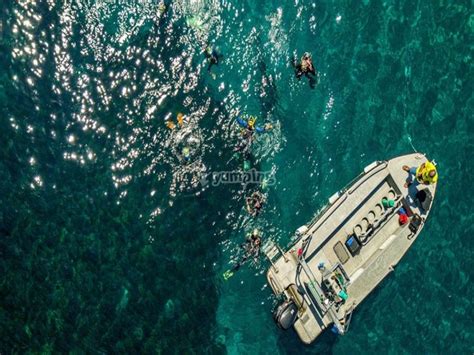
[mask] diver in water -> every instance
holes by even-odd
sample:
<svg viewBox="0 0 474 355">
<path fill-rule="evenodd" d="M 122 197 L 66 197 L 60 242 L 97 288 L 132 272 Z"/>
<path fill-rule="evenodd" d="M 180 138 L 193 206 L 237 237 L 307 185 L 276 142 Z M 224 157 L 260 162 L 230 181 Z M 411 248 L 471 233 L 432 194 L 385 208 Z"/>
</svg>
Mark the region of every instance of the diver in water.
<svg viewBox="0 0 474 355">
<path fill-rule="evenodd" d="M 185 162 L 189 162 L 190 160 L 190 148 L 187 146 L 186 146 L 182 148 L 182 156 Z"/>
<path fill-rule="evenodd" d="M 235 118 L 237 122 L 242 128 L 242 138 L 234 149 L 235 153 L 242 153 L 242 157 L 244 158 L 244 170 L 249 170 L 251 167 L 251 150 L 253 138 L 255 132 L 262 133 L 270 130 L 273 128 L 271 124 L 267 123 L 263 127 L 255 125 L 256 119 L 253 115 L 245 119 L 240 117 Z"/>
<path fill-rule="evenodd" d="M 264 197 L 260 192 L 256 191 L 251 195 L 252 196 L 246 198 L 246 207 L 248 212 L 252 217 L 256 217 L 260 213 L 263 206 L 264 201 Z"/>
<path fill-rule="evenodd" d="M 222 58 L 222 55 L 218 53 L 215 49 L 210 47 L 211 46 L 206 46 L 204 49 L 204 54 L 209 63 L 208 66 L 207 71 L 210 73 L 213 65 L 218 65 L 219 63 L 220 58 Z"/>
<path fill-rule="evenodd" d="M 234 149 L 235 153 L 241 153 L 244 161 L 243 169 L 246 171 L 251 168 L 251 150 L 253 138 L 255 132 L 262 133 L 268 131 L 272 129 L 272 125 L 268 123 L 262 127 L 255 125 L 256 117 L 251 116 L 245 119 L 238 117 L 236 119 L 237 123 L 242 127 L 242 138 Z M 235 158 L 239 155 L 234 154 Z"/>
<path fill-rule="evenodd" d="M 237 117 L 237 123 L 246 130 L 243 133 L 244 137 L 252 136 L 254 132 L 261 133 L 268 131 L 272 129 L 272 125 L 268 123 L 263 126 L 263 127 L 255 125 L 256 119 L 254 116 L 251 116 L 246 120 L 240 117 Z"/>
<path fill-rule="evenodd" d="M 312 59 L 310 54 L 306 52 L 302 57 L 300 63 L 296 63 L 296 59 L 293 59 L 292 64 L 295 70 L 295 76 L 299 81 L 304 74 L 309 80 L 310 88 L 315 88 L 316 84 L 315 78 L 317 75 L 317 73 L 312 62 Z"/>
<path fill-rule="evenodd" d="M 247 261 L 251 259 L 257 260 L 260 252 L 261 240 L 260 234 L 258 229 L 254 229 L 254 231 L 248 235 L 247 235 L 245 243 L 242 244 L 241 247 L 244 251 L 244 254 L 240 260 L 236 263 L 234 265 L 231 269 L 224 272 L 223 276 L 225 280 L 226 280 L 233 276 L 236 271 Z"/>
</svg>

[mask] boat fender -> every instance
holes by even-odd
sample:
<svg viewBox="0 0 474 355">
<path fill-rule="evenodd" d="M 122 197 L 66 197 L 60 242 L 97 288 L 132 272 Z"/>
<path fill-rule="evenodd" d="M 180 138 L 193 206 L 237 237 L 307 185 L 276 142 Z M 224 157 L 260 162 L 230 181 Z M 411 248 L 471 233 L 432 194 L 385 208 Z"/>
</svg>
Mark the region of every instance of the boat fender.
<svg viewBox="0 0 474 355">
<path fill-rule="evenodd" d="M 401 225 L 405 225 L 408 221 L 408 216 L 405 214 L 400 214 L 399 217 L 399 224 Z"/>
</svg>

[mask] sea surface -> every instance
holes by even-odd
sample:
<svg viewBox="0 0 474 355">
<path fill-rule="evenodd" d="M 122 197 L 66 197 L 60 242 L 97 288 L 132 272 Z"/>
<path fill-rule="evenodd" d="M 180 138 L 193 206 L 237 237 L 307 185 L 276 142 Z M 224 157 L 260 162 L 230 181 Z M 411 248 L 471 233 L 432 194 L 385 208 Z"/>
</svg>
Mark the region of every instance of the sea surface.
<svg viewBox="0 0 474 355">
<path fill-rule="evenodd" d="M 473 2 L 468 0 L 332 1 L 239 1 L 63 0 L 1 0 L 0 11 L 0 353 L 149 354 L 473 354 L 474 350 L 473 278 L 474 194 Z M 439 184 L 431 215 L 420 237 L 399 264 L 355 312 L 348 335 L 341 337 L 327 331 L 311 347 L 302 345 L 293 330 L 281 331 L 274 324 L 271 311 L 276 302 L 265 280 L 267 261 L 249 262 L 225 282 L 221 274 L 243 255 L 240 246 L 253 228 L 260 229 L 264 239 L 288 245 L 295 230 L 316 215 L 334 192 L 344 187 L 370 163 L 416 150 L 438 162 Z M 264 189 L 267 201 L 259 218 L 251 218 L 245 210 L 245 198 L 259 186 L 214 182 L 218 172 L 242 171 L 242 161 L 232 153 L 241 133 L 234 119 L 244 114 L 257 116 L 257 124 L 271 123 L 274 129 L 256 137 L 252 165 L 275 182 Z M 317 88 L 311 89 L 306 78 L 296 81 L 290 61 L 309 51 L 319 75 Z M 209 74 L 203 48 L 208 44 L 223 56 Z M 182 126 L 176 122 L 179 112 L 185 116 Z M 184 158 L 183 148 L 189 149 L 189 159 Z"/>
</svg>

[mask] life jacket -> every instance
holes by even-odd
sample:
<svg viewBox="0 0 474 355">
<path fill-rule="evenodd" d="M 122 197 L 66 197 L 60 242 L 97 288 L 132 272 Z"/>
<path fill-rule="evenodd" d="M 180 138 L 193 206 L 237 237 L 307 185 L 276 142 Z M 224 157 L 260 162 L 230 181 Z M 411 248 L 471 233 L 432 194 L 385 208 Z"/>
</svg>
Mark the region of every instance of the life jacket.
<svg viewBox="0 0 474 355">
<path fill-rule="evenodd" d="M 437 182 L 438 178 L 438 176 L 436 168 L 434 164 L 428 161 L 427 162 L 422 164 L 417 168 L 416 173 L 416 178 L 421 182 L 425 184 L 433 184 Z M 434 170 L 436 174 L 432 177 L 430 176 L 430 172 L 432 171 Z"/>
</svg>

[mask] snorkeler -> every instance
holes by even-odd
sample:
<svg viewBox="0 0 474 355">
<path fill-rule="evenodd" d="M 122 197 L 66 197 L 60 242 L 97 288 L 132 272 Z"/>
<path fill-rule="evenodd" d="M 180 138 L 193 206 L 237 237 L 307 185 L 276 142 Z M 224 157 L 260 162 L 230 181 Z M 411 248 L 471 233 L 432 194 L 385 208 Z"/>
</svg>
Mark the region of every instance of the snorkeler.
<svg viewBox="0 0 474 355">
<path fill-rule="evenodd" d="M 267 123 L 263 127 L 255 125 L 256 119 L 256 117 L 252 116 L 251 116 L 246 120 L 240 117 L 237 117 L 237 123 L 242 127 L 247 129 L 243 132 L 244 136 L 249 136 L 253 135 L 254 132 L 261 133 L 271 130 L 273 128 L 271 124 Z"/>
<path fill-rule="evenodd" d="M 190 148 L 187 146 L 186 146 L 182 148 L 182 156 L 186 162 L 189 162 L 190 158 Z"/>
<path fill-rule="evenodd" d="M 247 261 L 251 259 L 257 260 L 260 252 L 261 240 L 260 234 L 258 229 L 254 229 L 254 231 L 247 235 L 245 243 L 242 244 L 241 247 L 244 251 L 244 254 L 240 260 L 236 263 L 234 265 L 231 269 L 224 272 L 223 276 L 225 280 L 226 280 L 233 276 L 236 271 Z"/>
<path fill-rule="evenodd" d="M 160 15 L 166 12 L 167 10 L 166 4 L 163 2 L 161 2 L 158 6 L 158 11 Z"/>
<path fill-rule="evenodd" d="M 234 150 L 237 153 L 241 152 L 244 159 L 243 169 L 246 171 L 251 169 L 251 150 L 254 132 L 261 133 L 271 130 L 273 128 L 271 124 L 267 123 L 262 127 L 255 125 L 256 119 L 254 116 L 251 116 L 246 119 L 239 117 L 236 118 L 237 123 L 242 127 L 242 138 L 234 149 Z M 236 156 L 236 154 L 233 155 Z"/>
<path fill-rule="evenodd" d="M 264 197 L 260 192 L 256 191 L 251 195 L 252 196 L 246 198 L 246 208 L 248 212 L 252 217 L 256 217 L 260 213 L 263 206 L 264 201 Z"/>
<path fill-rule="evenodd" d="M 295 70 L 295 76 L 299 81 L 304 74 L 309 80 L 310 88 L 315 88 L 316 84 L 315 78 L 317 75 L 317 73 L 312 62 L 312 59 L 310 54 L 306 52 L 302 57 L 300 63 L 296 63 L 296 59 L 293 59 L 292 64 Z"/>
<path fill-rule="evenodd" d="M 206 46 L 204 49 L 204 54 L 209 63 L 208 66 L 207 71 L 210 73 L 213 65 L 218 65 L 219 63 L 220 58 L 222 58 L 222 55 L 220 54 L 214 49 L 209 46 Z"/>
<path fill-rule="evenodd" d="M 251 169 L 252 151 L 252 137 L 251 135 L 249 136 L 244 136 L 234 148 L 234 153 L 232 158 L 241 159 L 243 160 L 243 171 L 247 171 Z"/>
</svg>

